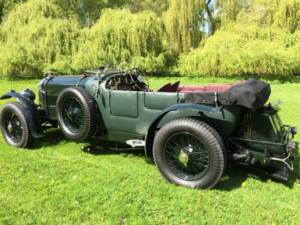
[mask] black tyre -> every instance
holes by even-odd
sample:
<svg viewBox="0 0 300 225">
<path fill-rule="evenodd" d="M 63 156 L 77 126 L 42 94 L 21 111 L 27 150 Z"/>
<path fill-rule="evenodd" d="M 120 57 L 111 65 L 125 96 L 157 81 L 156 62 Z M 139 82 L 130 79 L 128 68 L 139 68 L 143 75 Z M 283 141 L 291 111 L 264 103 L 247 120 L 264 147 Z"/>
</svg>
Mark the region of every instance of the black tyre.
<svg viewBox="0 0 300 225">
<path fill-rule="evenodd" d="M 218 132 L 208 125 L 202 122 L 192 119 L 180 119 L 170 122 L 160 129 L 155 138 L 153 148 L 153 152 L 154 160 L 160 172 L 166 179 L 172 183 L 183 186 L 194 188 L 211 188 L 215 186 L 222 176 L 224 172 L 226 162 L 224 145 Z"/>
<path fill-rule="evenodd" d="M 217 131 L 207 124 L 206 123 L 202 123 L 202 125 L 207 127 L 208 130 L 209 128 L 212 133 L 217 139 L 219 143 L 220 143 L 223 150 L 224 160 L 224 170 L 223 175 L 225 174 L 228 164 L 228 152 L 226 150 L 225 145 L 222 138 L 221 137 Z"/>
<path fill-rule="evenodd" d="M 85 90 L 79 87 L 72 87 L 66 89 L 61 92 L 57 100 L 56 111 L 57 109 L 57 117 L 59 125 L 63 133 L 66 138 L 73 141 L 80 142 L 84 141 L 88 139 L 95 133 L 96 129 L 97 116 L 95 104 L 93 98 L 87 94 Z"/>
<path fill-rule="evenodd" d="M 8 103 L 4 105 L 0 115 L 0 126 L 2 134 L 8 144 L 18 148 L 27 148 L 31 146 L 33 138 L 28 124 L 28 120 L 26 117 L 25 109 L 24 108 L 21 104 L 17 102 L 12 102 L 14 103 Z"/>
</svg>

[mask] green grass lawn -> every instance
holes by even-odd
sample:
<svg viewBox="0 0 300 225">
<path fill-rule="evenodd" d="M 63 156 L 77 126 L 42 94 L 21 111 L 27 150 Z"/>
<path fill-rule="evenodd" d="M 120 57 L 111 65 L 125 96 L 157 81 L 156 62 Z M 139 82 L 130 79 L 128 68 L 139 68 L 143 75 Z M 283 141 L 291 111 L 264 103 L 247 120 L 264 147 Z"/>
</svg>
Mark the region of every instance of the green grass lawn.
<svg viewBox="0 0 300 225">
<path fill-rule="evenodd" d="M 142 152 L 136 151 L 131 152 L 93 151 L 93 154 L 81 151 L 82 144 L 72 143 L 64 140 L 58 130 L 52 130 L 46 137 L 36 143 L 37 148 L 33 150 L 18 150 L 7 145 L 0 136 L 0 224 L 117 224 L 135 224 L 139 225 L 150 224 L 168 224 L 172 225 L 191 224 L 199 225 L 204 224 L 256 224 L 260 225 L 283 224 L 300 224 L 300 185 L 299 176 L 295 173 L 292 180 L 288 186 L 272 181 L 266 177 L 247 169 L 235 167 L 231 168 L 216 188 L 212 190 L 194 190 L 175 186 L 166 182 L 161 176 L 154 165 L 146 162 Z M 285 83 L 273 82 L 271 102 L 281 99 L 284 103 L 280 114 L 284 122 L 300 127 L 300 83 Z M 38 81 L 0 81 L 0 94 L 12 89 L 21 90 L 27 87 L 36 90 Z M 173 77 L 169 78 L 151 78 L 150 83 L 155 89 L 167 81 L 175 81 L 181 78 Z M 182 78 L 183 83 L 190 84 L 197 84 L 221 81 L 214 79 L 200 79 Z M 230 82 L 233 80 L 222 80 L 222 82 Z M 300 142 L 300 134 L 296 140 Z"/>
</svg>

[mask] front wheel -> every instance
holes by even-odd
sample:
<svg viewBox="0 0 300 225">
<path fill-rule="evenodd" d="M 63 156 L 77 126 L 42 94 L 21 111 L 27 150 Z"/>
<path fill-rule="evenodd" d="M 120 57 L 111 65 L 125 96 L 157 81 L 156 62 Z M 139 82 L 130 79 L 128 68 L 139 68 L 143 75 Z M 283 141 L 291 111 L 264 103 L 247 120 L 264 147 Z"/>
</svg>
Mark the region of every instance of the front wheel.
<svg viewBox="0 0 300 225">
<path fill-rule="evenodd" d="M 25 148 L 29 147 L 32 143 L 32 137 L 25 111 L 24 107 L 19 103 L 18 102 L 14 102 L 12 103 L 8 103 L 4 105 L 0 115 L 0 126 L 2 134 L 8 144 L 18 148 Z"/>
<path fill-rule="evenodd" d="M 172 183 L 183 186 L 194 188 L 211 188 L 217 184 L 225 170 L 225 150 L 220 136 L 212 127 L 202 122 L 192 119 L 179 119 L 169 123 L 160 129 L 155 138 L 153 148 L 154 161 L 163 176 Z"/>
</svg>

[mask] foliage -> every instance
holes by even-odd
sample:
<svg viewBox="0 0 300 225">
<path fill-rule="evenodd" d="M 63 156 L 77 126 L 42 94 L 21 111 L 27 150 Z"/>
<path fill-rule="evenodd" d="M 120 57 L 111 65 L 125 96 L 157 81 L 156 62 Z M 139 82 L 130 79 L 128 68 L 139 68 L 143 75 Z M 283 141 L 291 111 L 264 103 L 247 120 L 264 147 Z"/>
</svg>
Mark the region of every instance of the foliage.
<svg viewBox="0 0 300 225">
<path fill-rule="evenodd" d="M 0 0 L 0 23 L 8 13 L 18 4 L 26 2 L 26 0 Z"/>
<path fill-rule="evenodd" d="M 300 1 L 298 0 L 287 0 L 285 1 L 281 1 L 279 5 L 279 9 L 277 14 L 276 17 L 278 18 L 277 23 L 281 28 L 283 28 L 287 27 L 291 33 L 294 33 L 295 31 L 300 29 Z"/>
<path fill-rule="evenodd" d="M 12 77 L 19 76 L 36 76 L 42 74 L 45 70 L 54 69 L 71 73 L 70 60 L 73 53 L 76 49 L 76 40 L 79 31 L 79 27 L 76 20 L 64 19 L 62 10 L 55 5 L 46 1 L 37 0 L 33 0 L 17 6 L 9 15 L 7 19 L 3 24 L 2 29 L 2 37 L 3 41 L 2 52 L 0 59 L 0 74 L 6 74 Z"/>
<path fill-rule="evenodd" d="M 276 31 L 266 29 L 257 30 L 250 27 L 244 28 L 239 27 L 234 29 L 235 35 L 227 31 L 218 31 L 214 36 L 210 38 L 199 48 L 187 55 L 183 55 L 180 60 L 180 72 L 185 75 L 200 75 L 205 76 L 209 75 L 220 76 L 236 76 L 240 75 L 247 76 L 259 75 L 263 77 L 273 77 L 277 76 L 286 77 L 299 74 L 299 49 L 295 43 L 298 43 L 299 34 L 291 35 L 283 35 L 273 36 Z"/>
<path fill-rule="evenodd" d="M 205 76 L 209 75 L 220 76 L 236 76 L 241 75 L 245 76 L 280 77 L 287 77 L 300 74 L 299 47 L 298 48 L 300 28 L 298 24 L 300 20 L 298 7 L 300 0 L 282 1 L 275 1 L 255 0 L 251 4 L 245 0 L 244 4 L 232 0 L 224 1 L 219 2 L 225 5 L 221 12 L 222 25 L 220 30 L 203 42 L 199 48 L 187 55 L 181 55 L 179 70 L 183 75 L 200 75 Z"/>
<path fill-rule="evenodd" d="M 219 17 L 221 17 L 222 25 L 226 24 L 237 19 L 237 17 L 241 10 L 246 9 L 247 9 L 251 1 L 252 0 L 219 0 L 214 3 L 218 6 L 217 7 L 220 11 L 218 14 Z"/>
<path fill-rule="evenodd" d="M 88 26 L 89 27 L 93 25 L 99 18 L 100 17 L 100 13 L 104 8 L 119 7 L 124 6 L 130 0 L 49 0 L 56 4 L 61 8 L 63 9 L 67 16 L 74 16 L 78 17 L 82 25 Z"/>
<path fill-rule="evenodd" d="M 83 70 L 101 65 L 116 67 L 127 67 L 138 66 L 149 71 L 159 73 L 163 71 L 180 72 L 184 75 L 206 76 L 211 74 L 215 76 L 250 75 L 271 77 L 275 76 L 286 77 L 300 74 L 299 53 L 300 33 L 300 0 L 278 0 L 274 1 L 264 0 L 4 0 L 0 0 L 0 77 L 41 76 L 43 72 L 51 69 L 65 74 L 78 73 Z"/>
<path fill-rule="evenodd" d="M 131 13 L 127 10 L 115 10 L 109 9 L 104 11 L 100 19 L 91 29 L 87 29 L 83 31 L 79 44 L 80 48 L 77 55 L 74 58 L 74 66 L 75 70 L 82 70 L 82 69 L 95 67 L 101 65 L 108 65 L 112 67 L 121 66 L 119 67 L 137 66 L 152 71 L 162 70 L 166 65 L 166 61 L 163 43 L 164 38 L 162 22 L 154 13 L 147 11 L 135 14 Z"/>
<path fill-rule="evenodd" d="M 138 12 L 147 10 L 151 10 L 160 15 L 167 9 L 168 4 L 168 0 L 47 0 L 47 1 L 55 4 L 63 9 L 65 16 L 72 17 L 78 17 L 82 25 L 86 26 L 90 26 L 94 24 L 99 18 L 102 10 L 106 8 L 116 8 L 118 7 L 127 8 L 134 12 Z M 5 18 L 14 7 L 19 4 L 26 2 L 28 0 L 0 0 L 0 21 Z"/>
<path fill-rule="evenodd" d="M 148 11 L 152 11 L 159 15 L 160 15 L 167 10 L 168 6 L 168 0 L 128 0 L 126 4 L 124 5 L 132 11 L 135 12 Z"/>
<path fill-rule="evenodd" d="M 185 53 L 189 52 L 193 48 L 198 47 L 199 44 L 202 37 L 202 33 L 201 32 L 200 27 L 202 20 L 202 16 L 201 18 L 200 13 L 204 8 L 204 1 L 200 0 L 169 0 L 169 8 L 165 15 L 165 24 L 168 35 L 173 48 L 179 53 L 183 52 Z"/>
</svg>

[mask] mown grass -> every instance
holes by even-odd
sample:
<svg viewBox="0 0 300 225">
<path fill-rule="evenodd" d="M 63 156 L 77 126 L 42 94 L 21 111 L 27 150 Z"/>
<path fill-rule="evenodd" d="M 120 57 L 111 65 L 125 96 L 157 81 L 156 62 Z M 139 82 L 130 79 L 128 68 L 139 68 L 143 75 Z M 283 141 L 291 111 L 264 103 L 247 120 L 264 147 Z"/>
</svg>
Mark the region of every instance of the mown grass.
<svg viewBox="0 0 300 225">
<path fill-rule="evenodd" d="M 295 172 L 290 183 L 286 185 L 272 181 L 261 174 L 244 168 L 232 167 L 216 188 L 212 190 L 195 190 L 178 187 L 168 183 L 163 179 L 154 165 L 146 162 L 142 151 L 127 151 L 120 152 L 99 150 L 88 153 L 81 150 L 82 144 L 71 143 L 63 139 L 59 131 L 51 130 L 45 138 L 36 142 L 36 148 L 32 150 L 18 150 L 7 145 L 0 136 L 0 224 L 132 224 L 142 225 L 147 224 L 256 224 L 264 225 L 279 224 L 300 224 L 300 184 L 298 172 Z M 300 127 L 300 83 L 288 83 L 280 84 L 276 82 L 272 86 L 273 91 L 271 101 L 281 99 L 284 103 L 280 114 L 284 122 Z M 156 88 L 167 82 L 172 82 L 179 79 L 188 84 L 197 84 L 211 82 L 231 82 L 235 80 L 196 79 L 171 77 L 172 78 L 151 78 L 150 83 Z M 0 94 L 12 89 L 21 90 L 27 87 L 36 90 L 38 81 L 0 81 Z M 300 134 L 295 140 L 300 141 Z"/>
</svg>

